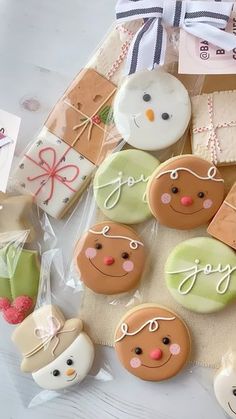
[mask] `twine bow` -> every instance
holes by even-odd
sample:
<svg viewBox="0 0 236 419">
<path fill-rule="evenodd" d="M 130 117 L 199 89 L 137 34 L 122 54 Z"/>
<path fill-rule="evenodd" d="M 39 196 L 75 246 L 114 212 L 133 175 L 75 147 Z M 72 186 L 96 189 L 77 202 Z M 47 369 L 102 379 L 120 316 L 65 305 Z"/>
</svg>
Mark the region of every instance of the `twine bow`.
<svg viewBox="0 0 236 419">
<path fill-rule="evenodd" d="M 53 347 L 51 352 L 54 357 L 55 355 L 55 351 L 60 341 L 59 335 L 64 333 L 68 333 L 72 332 L 76 329 L 75 328 L 71 329 L 61 330 L 64 325 L 60 323 L 58 319 L 54 316 L 50 314 L 47 318 L 48 325 L 45 328 L 41 327 L 35 328 L 34 333 L 34 334 L 40 341 L 39 345 L 37 345 L 29 352 L 23 355 L 27 358 L 28 358 L 40 351 L 42 348 L 46 349 L 53 339 L 56 338 L 56 341 L 54 346 Z"/>
<path fill-rule="evenodd" d="M 214 112 L 213 95 L 209 95 L 207 101 L 208 111 L 210 123 L 208 126 L 198 127 L 193 128 L 193 133 L 198 133 L 209 132 L 209 136 L 207 142 L 207 148 L 210 150 L 211 158 L 212 163 L 217 164 L 218 162 L 218 154 L 223 152 L 222 151 L 220 140 L 217 135 L 217 130 L 221 128 L 234 127 L 236 126 L 236 120 L 233 120 L 216 124 L 214 122 Z"/>
<path fill-rule="evenodd" d="M 236 46 L 236 37 L 232 34 L 220 30 L 225 29 L 233 8 L 234 2 L 205 1 L 179 0 L 118 0 L 116 8 L 116 15 L 118 23 L 124 23 L 139 19 L 144 19 L 144 24 L 137 32 L 132 42 L 128 53 L 126 73 L 131 74 L 144 69 L 152 70 L 157 66 L 164 64 L 167 44 L 167 27 L 180 28 L 191 34 L 227 51 L 233 50 Z"/>
<path fill-rule="evenodd" d="M 53 147 L 45 147 L 39 151 L 39 161 L 37 161 L 30 156 L 26 154 L 26 158 L 33 162 L 36 165 L 41 168 L 44 172 L 43 174 L 32 177 L 27 177 L 28 182 L 33 182 L 37 180 L 42 179 L 41 185 L 35 193 L 35 196 L 37 196 L 49 181 L 51 182 L 49 194 L 47 198 L 44 202 L 46 205 L 50 201 L 53 196 L 55 187 L 55 181 L 60 182 L 73 192 L 77 191 L 71 187 L 70 184 L 73 183 L 80 173 L 80 168 L 73 164 L 62 165 L 66 155 L 71 150 L 70 146 L 58 161 L 56 151 Z M 62 176 L 61 172 L 69 169 L 73 169 L 75 173 L 71 178 L 66 177 Z M 52 163 L 49 162 L 52 161 Z"/>
</svg>

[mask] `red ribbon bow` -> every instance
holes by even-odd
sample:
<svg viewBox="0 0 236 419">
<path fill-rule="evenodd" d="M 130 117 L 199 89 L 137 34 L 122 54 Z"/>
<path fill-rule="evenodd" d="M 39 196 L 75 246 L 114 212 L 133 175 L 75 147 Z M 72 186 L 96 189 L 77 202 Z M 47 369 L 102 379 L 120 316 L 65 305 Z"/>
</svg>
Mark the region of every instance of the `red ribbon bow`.
<svg viewBox="0 0 236 419">
<path fill-rule="evenodd" d="M 28 182 L 32 182 L 41 178 L 45 178 L 45 180 L 41 182 L 41 185 L 36 192 L 34 196 L 38 195 L 47 183 L 49 181 L 51 181 L 51 187 L 50 192 L 48 197 L 45 201 L 45 204 L 49 202 L 53 196 L 55 187 L 55 181 L 58 181 L 64 185 L 73 192 L 77 192 L 69 184 L 73 183 L 80 173 L 80 169 L 74 164 L 70 164 L 64 165 L 60 167 L 65 158 L 66 154 L 70 151 L 70 148 L 63 154 L 59 161 L 57 161 L 57 157 L 55 149 L 51 147 L 45 147 L 39 151 L 39 162 L 35 160 L 28 155 L 26 155 L 27 158 L 43 170 L 46 173 L 33 177 L 27 177 Z M 61 174 L 59 173 L 66 170 L 71 168 L 75 170 L 75 174 L 69 179 Z M 51 159 L 50 158 L 52 155 L 52 164 L 49 163 Z"/>
</svg>

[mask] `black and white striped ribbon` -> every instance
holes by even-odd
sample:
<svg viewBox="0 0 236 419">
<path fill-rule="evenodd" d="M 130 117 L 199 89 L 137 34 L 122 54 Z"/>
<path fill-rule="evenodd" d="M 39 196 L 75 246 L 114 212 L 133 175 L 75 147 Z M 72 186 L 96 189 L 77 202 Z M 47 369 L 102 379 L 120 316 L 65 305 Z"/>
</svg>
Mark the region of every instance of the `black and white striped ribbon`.
<svg viewBox="0 0 236 419">
<path fill-rule="evenodd" d="M 143 18 L 144 22 L 140 29 L 136 34 L 130 47 L 127 58 L 127 73 L 131 74 L 144 69 L 152 70 L 157 66 L 164 64 L 167 41 L 167 34 L 166 27 L 172 27 L 181 28 L 191 34 L 227 51 L 236 48 L 236 36 L 221 30 L 225 29 L 231 14 L 233 8 L 234 2 L 186 0 L 181 1 L 177 0 L 118 0 L 116 7 L 116 15 L 118 23 L 124 23 Z"/>
</svg>

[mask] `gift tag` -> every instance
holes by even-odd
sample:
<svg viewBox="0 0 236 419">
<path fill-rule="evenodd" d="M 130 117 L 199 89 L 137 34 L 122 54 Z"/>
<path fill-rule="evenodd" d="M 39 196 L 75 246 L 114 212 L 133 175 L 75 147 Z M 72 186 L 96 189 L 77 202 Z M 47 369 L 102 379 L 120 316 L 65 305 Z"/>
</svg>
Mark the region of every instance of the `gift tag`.
<svg viewBox="0 0 236 419">
<path fill-rule="evenodd" d="M 18 134 L 21 120 L 18 116 L 9 113 L 5 111 L 0 109 L 0 191 L 5 192 L 7 185 L 10 171 L 15 149 Z"/>
<path fill-rule="evenodd" d="M 179 51 L 179 68 L 178 72 L 181 74 L 236 74 L 236 48 L 228 52 L 221 48 L 212 45 L 206 41 L 189 34 L 184 30 L 180 30 Z M 226 29 L 226 31 L 235 35 L 236 37 L 236 4 Z"/>
</svg>

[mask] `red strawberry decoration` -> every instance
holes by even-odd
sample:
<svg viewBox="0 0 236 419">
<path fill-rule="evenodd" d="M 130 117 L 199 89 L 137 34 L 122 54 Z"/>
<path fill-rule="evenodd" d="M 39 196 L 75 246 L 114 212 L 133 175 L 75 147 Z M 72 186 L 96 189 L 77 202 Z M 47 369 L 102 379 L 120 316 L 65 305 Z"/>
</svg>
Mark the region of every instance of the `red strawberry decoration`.
<svg viewBox="0 0 236 419">
<path fill-rule="evenodd" d="M 18 324 L 22 322 L 26 316 L 27 312 L 32 308 L 33 302 L 31 298 L 27 296 L 19 296 L 11 303 L 9 299 L 5 298 L 0 298 L 0 309 L 3 313 L 3 316 L 6 321 L 10 324 Z"/>
</svg>

